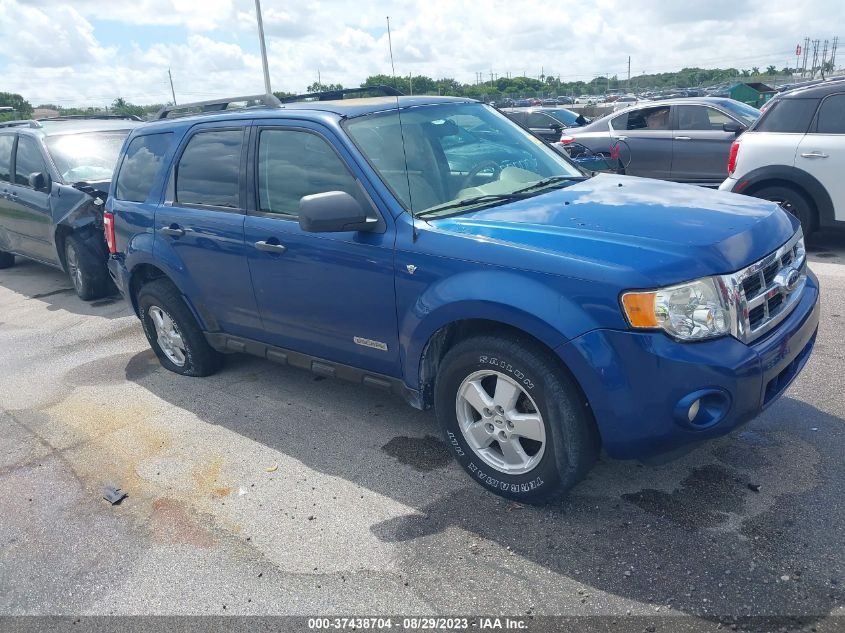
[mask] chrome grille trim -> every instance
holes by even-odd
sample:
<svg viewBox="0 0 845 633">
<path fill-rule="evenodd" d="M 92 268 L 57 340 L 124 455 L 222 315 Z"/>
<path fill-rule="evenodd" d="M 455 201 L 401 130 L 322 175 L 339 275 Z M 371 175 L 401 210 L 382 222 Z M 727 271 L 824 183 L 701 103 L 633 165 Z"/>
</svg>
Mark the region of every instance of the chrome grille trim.
<svg viewBox="0 0 845 633">
<path fill-rule="evenodd" d="M 800 227 L 790 240 L 764 258 L 737 272 L 717 277 L 717 281 L 729 310 L 732 336 L 746 343 L 751 343 L 773 329 L 794 310 L 803 292 L 806 282 L 806 255 L 802 231 Z M 764 317 L 752 325 L 750 317 L 751 311 L 762 306 Z M 757 276 L 756 281 L 748 286 L 755 289 L 752 296 L 746 296 L 746 281 Z M 776 270 L 768 284 L 764 272 L 774 264 Z M 794 269 L 797 273 L 797 278 L 793 275 L 791 289 L 786 282 Z M 774 300 L 779 294 L 781 301 Z M 770 314 L 770 303 L 774 306 Z"/>
</svg>

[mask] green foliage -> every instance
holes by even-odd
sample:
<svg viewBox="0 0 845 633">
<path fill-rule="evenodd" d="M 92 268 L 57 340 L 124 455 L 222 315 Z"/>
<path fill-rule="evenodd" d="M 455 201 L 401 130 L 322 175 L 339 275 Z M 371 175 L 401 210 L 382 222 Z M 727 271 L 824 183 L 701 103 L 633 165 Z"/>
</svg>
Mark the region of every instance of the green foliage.
<svg viewBox="0 0 845 633">
<path fill-rule="evenodd" d="M 0 92 L 0 106 L 12 107 L 16 112 L 0 113 L 0 120 L 27 119 L 32 117 L 33 109 L 30 103 L 24 99 L 20 94 L 12 93 Z"/>
<path fill-rule="evenodd" d="M 308 88 L 305 90 L 309 93 L 326 92 L 342 90 L 343 88 L 342 84 L 326 84 L 315 82 L 306 87 Z"/>
<path fill-rule="evenodd" d="M 112 104 L 112 113 L 125 116 L 132 116 L 130 115 L 142 116 L 145 114 L 145 110 L 143 106 L 134 105 L 126 101 L 121 97 L 117 97 Z"/>
</svg>

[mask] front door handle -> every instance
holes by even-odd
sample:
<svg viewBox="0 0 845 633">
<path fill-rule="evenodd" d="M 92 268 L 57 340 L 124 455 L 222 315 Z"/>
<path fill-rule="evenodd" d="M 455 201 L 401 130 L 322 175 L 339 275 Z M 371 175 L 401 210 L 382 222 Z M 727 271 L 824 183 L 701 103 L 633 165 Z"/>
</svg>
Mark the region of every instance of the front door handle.
<svg viewBox="0 0 845 633">
<path fill-rule="evenodd" d="M 801 156 L 807 158 L 827 158 L 828 154 L 821 152 L 816 151 L 812 152 L 802 153 Z"/>
<path fill-rule="evenodd" d="M 267 241 L 262 240 L 254 243 L 255 247 L 259 250 L 279 254 L 286 252 L 286 247 L 278 242 L 274 243 Z"/>
<path fill-rule="evenodd" d="M 692 140 L 691 137 L 687 136 L 678 136 L 674 137 L 674 140 Z"/>
<path fill-rule="evenodd" d="M 182 227 L 177 224 L 173 224 L 160 228 L 159 231 L 161 234 L 175 237 L 180 237 L 185 235 L 185 231 Z"/>
</svg>

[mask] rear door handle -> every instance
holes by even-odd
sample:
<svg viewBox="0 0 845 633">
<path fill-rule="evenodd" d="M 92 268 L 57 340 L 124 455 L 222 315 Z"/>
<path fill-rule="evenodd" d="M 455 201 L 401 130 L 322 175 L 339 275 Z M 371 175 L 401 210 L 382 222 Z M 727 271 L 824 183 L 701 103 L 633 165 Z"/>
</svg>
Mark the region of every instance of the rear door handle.
<svg viewBox="0 0 845 633">
<path fill-rule="evenodd" d="M 674 137 L 674 140 L 692 140 L 691 137 L 687 136 L 678 136 Z"/>
<path fill-rule="evenodd" d="M 255 242 L 255 247 L 259 250 L 279 254 L 286 252 L 286 247 L 279 243 L 272 243 L 268 241 L 264 241 Z"/>
<path fill-rule="evenodd" d="M 801 156 L 807 158 L 827 158 L 828 154 L 821 152 L 816 151 L 812 152 L 802 153 Z"/>
<path fill-rule="evenodd" d="M 185 231 L 182 227 L 177 224 L 173 224 L 160 228 L 159 231 L 161 234 L 175 237 L 180 237 L 185 235 Z"/>
</svg>

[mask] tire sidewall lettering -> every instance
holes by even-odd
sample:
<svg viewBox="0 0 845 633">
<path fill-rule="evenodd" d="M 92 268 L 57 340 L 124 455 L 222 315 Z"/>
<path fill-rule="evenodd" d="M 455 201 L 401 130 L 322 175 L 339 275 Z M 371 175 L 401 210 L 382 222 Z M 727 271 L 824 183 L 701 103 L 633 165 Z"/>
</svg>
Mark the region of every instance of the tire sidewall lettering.
<svg viewBox="0 0 845 633">
<path fill-rule="evenodd" d="M 510 363 L 496 357 L 481 355 L 479 358 L 479 363 L 492 366 L 510 375 L 521 385 L 528 389 L 533 391 L 535 385 L 533 381 L 526 376 L 525 372 L 515 367 Z"/>
</svg>

